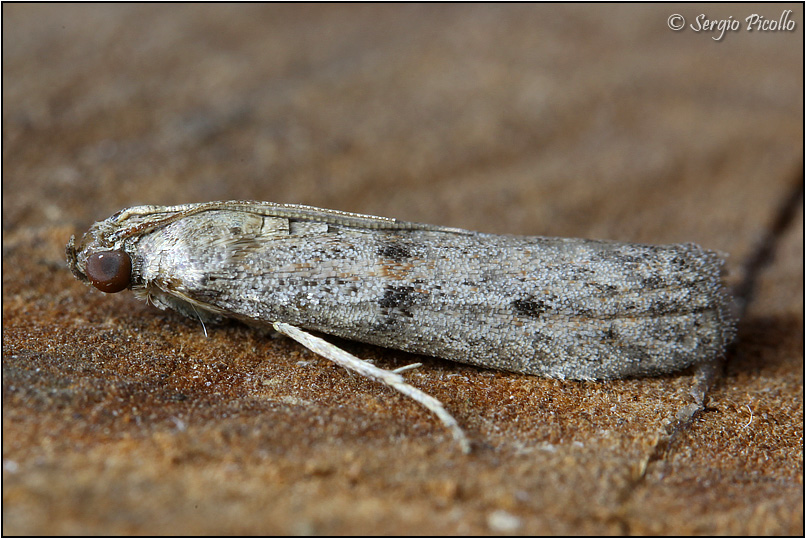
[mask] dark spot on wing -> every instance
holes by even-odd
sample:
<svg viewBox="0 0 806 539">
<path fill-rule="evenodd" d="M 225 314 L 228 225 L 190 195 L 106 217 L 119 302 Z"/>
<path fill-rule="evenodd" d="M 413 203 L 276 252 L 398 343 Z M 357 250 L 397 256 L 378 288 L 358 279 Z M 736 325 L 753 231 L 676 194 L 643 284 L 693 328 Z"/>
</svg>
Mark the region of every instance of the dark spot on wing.
<svg viewBox="0 0 806 539">
<path fill-rule="evenodd" d="M 404 311 L 412 306 L 413 306 L 413 296 L 414 288 L 410 286 L 396 286 L 388 285 L 384 291 L 384 295 L 379 301 L 379 306 L 385 310 L 395 309 Z"/>
<path fill-rule="evenodd" d="M 554 339 L 546 333 L 539 332 L 534 333 L 532 338 L 535 343 L 543 344 L 547 344 L 552 343 Z"/>
<path fill-rule="evenodd" d="M 617 292 L 617 287 L 613 285 L 604 283 L 591 282 L 589 285 L 598 290 L 604 295 L 611 295 Z"/>
<path fill-rule="evenodd" d="M 663 283 L 662 279 L 657 276 L 651 276 L 643 279 L 642 285 L 644 289 L 648 289 L 648 290 L 660 288 Z"/>
<path fill-rule="evenodd" d="M 381 245 L 378 250 L 378 255 L 382 258 L 390 259 L 396 262 L 401 262 L 411 257 L 411 252 L 407 246 L 397 241 L 391 241 Z"/>
<path fill-rule="evenodd" d="M 539 300 L 536 300 L 530 297 L 526 297 L 513 300 L 511 303 L 517 314 L 525 317 L 534 318 L 538 318 L 549 310 L 549 307 L 543 302 Z"/>
<path fill-rule="evenodd" d="M 659 299 L 652 301 L 647 309 L 647 313 L 655 317 L 667 316 L 674 314 L 679 314 L 686 311 L 685 307 L 676 302 L 662 299 Z"/>
<path fill-rule="evenodd" d="M 685 269 L 687 265 L 687 261 L 683 258 L 679 256 L 675 256 L 671 261 L 671 265 L 675 266 L 676 269 L 679 270 Z"/>
<path fill-rule="evenodd" d="M 412 309 L 417 299 L 417 294 L 412 286 L 395 286 L 389 285 L 384 289 L 384 294 L 378 301 L 379 311 L 379 315 L 373 326 L 373 330 L 379 334 L 390 336 L 395 335 L 403 328 L 407 320 L 413 317 Z"/>
<path fill-rule="evenodd" d="M 606 329 L 602 334 L 602 342 L 609 343 L 614 343 L 619 337 L 612 326 Z"/>
</svg>

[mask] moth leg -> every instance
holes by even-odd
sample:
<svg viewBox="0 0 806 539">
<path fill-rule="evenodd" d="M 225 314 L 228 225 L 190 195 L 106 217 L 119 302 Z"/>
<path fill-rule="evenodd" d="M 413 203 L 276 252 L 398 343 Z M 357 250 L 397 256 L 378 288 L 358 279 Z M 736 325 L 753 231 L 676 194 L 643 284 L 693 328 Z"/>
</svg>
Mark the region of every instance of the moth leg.
<svg viewBox="0 0 806 539">
<path fill-rule="evenodd" d="M 436 415 L 448 429 L 465 454 L 470 453 L 470 443 L 463 431 L 453 416 L 448 413 L 440 401 L 405 382 L 398 372 L 390 371 L 379 368 L 353 355 L 322 339 L 291 325 L 276 321 L 273 326 L 276 331 L 293 339 L 320 356 L 324 357 L 345 368 L 386 385 L 414 400 Z"/>
<path fill-rule="evenodd" d="M 413 363 L 393 370 L 390 372 L 398 374 L 409 370 L 413 370 L 418 368 L 422 366 L 422 363 Z"/>
</svg>

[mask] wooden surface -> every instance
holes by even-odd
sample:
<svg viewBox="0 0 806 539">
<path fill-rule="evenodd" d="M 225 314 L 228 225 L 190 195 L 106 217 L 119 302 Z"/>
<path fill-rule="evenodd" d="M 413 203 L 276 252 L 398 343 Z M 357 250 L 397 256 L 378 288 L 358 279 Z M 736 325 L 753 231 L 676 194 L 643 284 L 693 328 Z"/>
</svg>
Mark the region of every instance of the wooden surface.
<svg viewBox="0 0 806 539">
<path fill-rule="evenodd" d="M 3 5 L 3 534 L 803 534 L 803 214 L 801 200 L 803 145 L 803 13 L 800 5 L 427 5 Z M 220 199 L 252 199 L 300 203 L 500 233 L 576 236 L 657 243 L 693 242 L 729 253 L 729 280 L 750 298 L 736 345 L 701 411 L 695 413 L 695 373 L 603 383 L 566 382 L 485 370 L 342 341 L 351 352 L 389 368 L 423 361 L 406 379 L 444 402 L 474 441 L 474 454 L 462 456 L 435 418 L 398 394 L 336 367 L 290 341 L 234 324 L 203 331 L 197 322 L 141 304 L 128 292 L 107 296 L 76 281 L 65 267 L 64 246 L 69 236 L 124 207 L 142 203 L 170 204 Z M 785 9 L 793 9 L 794 32 L 731 31 L 718 43 L 711 33 L 669 30 L 668 16 L 742 19 L 755 12 L 777 21 Z"/>
</svg>

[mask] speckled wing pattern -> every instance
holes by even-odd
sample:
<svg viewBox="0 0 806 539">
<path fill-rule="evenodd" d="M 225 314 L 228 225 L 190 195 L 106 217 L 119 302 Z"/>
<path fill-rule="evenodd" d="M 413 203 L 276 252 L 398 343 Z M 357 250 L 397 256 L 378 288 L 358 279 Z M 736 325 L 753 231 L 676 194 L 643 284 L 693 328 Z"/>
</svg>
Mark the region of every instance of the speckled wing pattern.
<svg viewBox="0 0 806 539">
<path fill-rule="evenodd" d="M 721 281 L 722 260 L 718 255 L 692 244 L 659 246 L 588 240 L 486 234 L 300 206 L 232 202 L 127 212 L 139 218 L 159 216 L 149 228 L 130 217 L 109 228 L 134 261 L 132 287 L 161 307 L 173 307 L 195 318 L 200 310 L 257 324 L 280 322 L 349 339 L 494 368 L 551 377 L 577 379 L 607 379 L 675 371 L 721 355 L 735 332 L 729 297 Z M 140 230 L 130 235 L 120 233 L 128 227 Z"/>
</svg>

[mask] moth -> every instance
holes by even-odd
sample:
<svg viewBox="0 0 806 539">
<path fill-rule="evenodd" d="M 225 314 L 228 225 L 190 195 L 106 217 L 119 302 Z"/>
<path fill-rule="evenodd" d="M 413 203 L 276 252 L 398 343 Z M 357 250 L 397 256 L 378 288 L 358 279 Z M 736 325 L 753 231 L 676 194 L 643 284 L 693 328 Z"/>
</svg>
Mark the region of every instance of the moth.
<svg viewBox="0 0 806 539">
<path fill-rule="evenodd" d="M 230 201 L 170 206 L 135 206 L 94 224 L 78 243 L 72 236 L 65 251 L 72 274 L 107 294 L 126 290 L 162 309 L 171 309 L 206 323 L 232 318 L 254 325 L 266 325 L 345 367 L 396 388 L 437 414 L 466 452 L 470 448 L 465 434 L 440 402 L 405 382 L 399 371 L 382 370 L 346 352 L 309 331 L 490 368 L 563 379 L 594 380 L 669 373 L 722 356 L 736 332 L 731 298 L 722 280 L 724 262 L 718 254 L 693 244 L 651 245 L 592 240 L 491 234 L 300 205 L 250 201 Z"/>
</svg>

